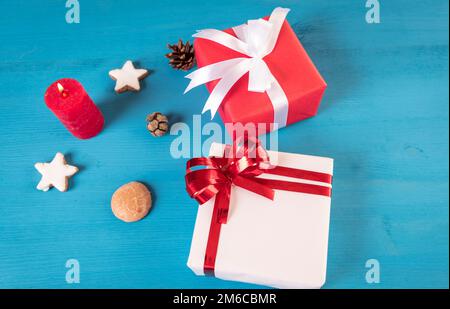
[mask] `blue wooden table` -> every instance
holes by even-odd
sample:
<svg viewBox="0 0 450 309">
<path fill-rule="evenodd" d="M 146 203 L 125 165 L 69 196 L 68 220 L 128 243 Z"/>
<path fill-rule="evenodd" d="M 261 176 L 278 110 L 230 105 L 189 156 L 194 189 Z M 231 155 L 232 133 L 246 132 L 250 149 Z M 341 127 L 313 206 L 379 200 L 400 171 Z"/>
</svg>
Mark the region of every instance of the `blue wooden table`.
<svg viewBox="0 0 450 309">
<path fill-rule="evenodd" d="M 168 114 L 173 122 L 181 121 L 191 125 L 193 114 L 199 114 L 208 93 L 203 86 L 187 95 L 182 95 L 187 83 L 183 73 L 170 69 L 165 58 L 166 44 L 189 38 L 195 30 L 209 27 L 221 29 L 269 14 L 278 4 L 292 9 L 288 19 L 329 86 L 317 116 L 279 131 L 279 147 L 282 151 L 335 157 L 335 173 L 331 220 L 327 288 L 443 288 L 449 285 L 449 175 L 448 0 L 405 1 L 380 1 L 380 24 L 366 23 L 366 0 L 330 1 L 271 1 L 267 0 L 193 1 L 88 1 L 80 0 L 80 24 L 67 24 L 65 1 L 2 1 L 0 24 L 0 130 L 0 288 L 243 288 L 255 286 L 195 276 L 186 266 L 197 205 L 185 194 L 183 177 L 186 159 L 172 159 L 169 148 L 176 135 L 154 139 L 145 129 L 145 116 L 155 110 Z M 83 141 L 73 138 L 45 106 L 43 96 L 47 86 L 60 77 L 73 77 L 80 81 L 106 116 L 106 127 L 98 137 Z M 111 214 L 110 198 L 116 187 L 133 180 L 143 181 L 153 189 L 154 207 L 148 217 L 138 223 L 124 224 Z M 82 170 L 72 178 L 69 192 L 61 193 L 54 189 L 46 193 L 34 189 L 40 178 L 33 163 L 50 160 L 57 151 L 65 153 L 71 163 Z M 121 66 L 127 59 L 135 60 L 140 66 L 153 70 L 140 93 L 115 94 L 107 71 Z M 71 258 L 80 261 L 80 284 L 66 284 L 66 261 Z M 367 284 L 365 263 L 370 259 L 377 259 L 381 269 L 380 284 Z M 204 122 L 209 122 L 209 115 L 202 115 Z"/>
</svg>

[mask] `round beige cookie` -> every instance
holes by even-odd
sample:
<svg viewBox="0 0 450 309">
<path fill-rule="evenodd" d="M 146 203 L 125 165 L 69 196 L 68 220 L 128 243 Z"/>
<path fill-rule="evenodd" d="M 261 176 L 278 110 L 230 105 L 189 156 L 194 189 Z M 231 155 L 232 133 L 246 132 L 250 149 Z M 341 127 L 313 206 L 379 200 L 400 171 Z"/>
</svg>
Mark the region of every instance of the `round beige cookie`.
<svg viewBox="0 0 450 309">
<path fill-rule="evenodd" d="M 152 205 L 151 193 L 144 184 L 135 181 L 126 184 L 117 189 L 114 193 L 111 200 L 111 205 L 112 211 L 117 218 L 126 222 L 134 222 L 142 219 L 147 215 Z"/>
</svg>

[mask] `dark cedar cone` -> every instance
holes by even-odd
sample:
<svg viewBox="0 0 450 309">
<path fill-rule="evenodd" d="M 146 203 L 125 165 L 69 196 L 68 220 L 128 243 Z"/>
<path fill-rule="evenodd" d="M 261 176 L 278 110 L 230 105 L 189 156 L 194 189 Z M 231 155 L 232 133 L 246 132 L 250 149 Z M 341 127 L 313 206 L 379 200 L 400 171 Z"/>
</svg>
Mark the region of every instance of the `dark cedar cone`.
<svg viewBox="0 0 450 309">
<path fill-rule="evenodd" d="M 184 45 L 183 40 L 179 39 L 178 43 L 173 45 L 167 44 L 168 48 L 173 51 L 165 55 L 169 59 L 170 59 L 169 63 L 174 69 L 186 71 L 190 70 L 194 66 L 195 62 L 194 51 L 194 47 L 188 40 Z"/>
<path fill-rule="evenodd" d="M 168 121 L 167 117 L 159 112 L 155 112 L 149 115 L 148 115 L 146 119 L 147 123 L 147 128 L 152 135 L 156 137 L 158 137 L 162 136 L 168 131 L 169 127 Z"/>
</svg>

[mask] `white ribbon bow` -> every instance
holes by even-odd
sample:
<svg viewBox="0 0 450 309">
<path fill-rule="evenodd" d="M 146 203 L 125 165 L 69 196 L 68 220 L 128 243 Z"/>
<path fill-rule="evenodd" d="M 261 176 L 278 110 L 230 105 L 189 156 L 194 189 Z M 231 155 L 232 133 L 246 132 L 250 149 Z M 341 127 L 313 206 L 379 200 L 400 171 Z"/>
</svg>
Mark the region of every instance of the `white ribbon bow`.
<svg viewBox="0 0 450 309">
<path fill-rule="evenodd" d="M 226 95 L 235 83 L 244 75 L 249 71 L 249 79 L 248 90 L 254 92 L 266 92 L 273 106 L 274 112 L 274 122 L 280 128 L 286 126 L 288 111 L 288 100 L 285 93 L 265 62 L 263 58 L 272 52 L 277 41 L 280 30 L 289 11 L 289 9 L 279 7 L 274 9 L 268 21 L 263 19 L 253 20 L 249 20 L 248 23 L 233 28 L 237 37 L 215 29 L 207 29 L 199 31 L 192 37 L 196 37 L 211 40 L 249 57 L 240 57 L 227 60 L 208 65 L 197 70 L 186 76 L 191 80 L 184 93 L 188 92 L 193 88 L 211 81 L 220 79 L 210 95 L 204 107 L 202 113 L 211 110 L 211 118 L 213 118 L 219 107 Z"/>
</svg>

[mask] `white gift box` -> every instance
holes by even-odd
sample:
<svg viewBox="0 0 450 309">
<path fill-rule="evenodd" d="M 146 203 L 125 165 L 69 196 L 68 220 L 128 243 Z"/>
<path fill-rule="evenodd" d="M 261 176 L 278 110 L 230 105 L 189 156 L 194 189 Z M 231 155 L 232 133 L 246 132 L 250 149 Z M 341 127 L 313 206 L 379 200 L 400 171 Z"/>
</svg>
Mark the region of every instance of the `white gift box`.
<svg viewBox="0 0 450 309">
<path fill-rule="evenodd" d="M 273 201 L 239 187 L 232 185 L 228 222 L 221 227 L 214 272 L 216 278 L 257 284 L 280 288 L 320 288 L 325 283 L 326 275 L 328 240 L 331 198 L 327 196 L 277 190 Z M 204 275 L 204 262 L 215 197 L 199 206 L 187 265 L 198 275 Z M 333 175 L 333 159 L 323 157 L 268 151 L 271 163 L 282 166 L 324 173 Z M 322 185 L 332 187 L 329 184 L 274 175 L 264 174 L 258 177 Z M 225 145 L 213 144 L 210 150 L 210 156 L 222 156 Z"/>
</svg>

